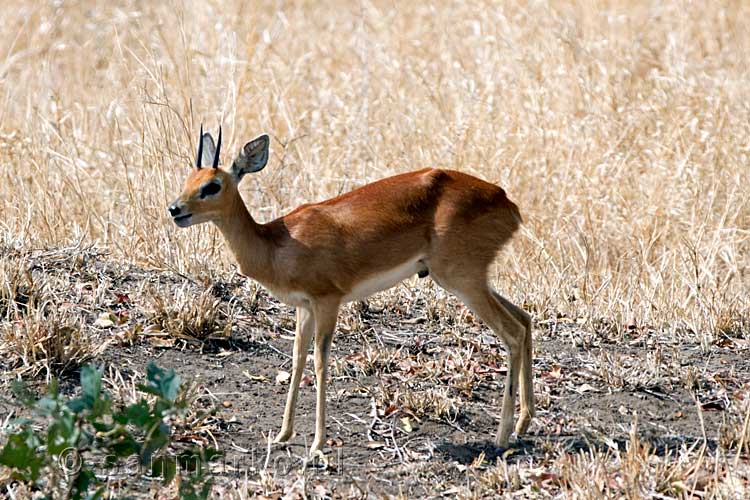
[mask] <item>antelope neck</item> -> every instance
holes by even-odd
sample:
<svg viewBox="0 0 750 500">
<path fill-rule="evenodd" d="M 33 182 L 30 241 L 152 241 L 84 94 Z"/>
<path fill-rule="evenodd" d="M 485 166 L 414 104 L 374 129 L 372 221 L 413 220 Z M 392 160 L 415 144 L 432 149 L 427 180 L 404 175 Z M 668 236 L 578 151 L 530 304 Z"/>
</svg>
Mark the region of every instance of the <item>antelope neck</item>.
<svg viewBox="0 0 750 500">
<path fill-rule="evenodd" d="M 272 243 L 261 229 L 260 225 L 252 218 L 238 192 L 230 210 L 224 217 L 214 222 L 224 237 L 240 268 L 241 273 L 261 282 L 268 282 L 272 277 L 272 268 L 271 249 Z"/>
</svg>

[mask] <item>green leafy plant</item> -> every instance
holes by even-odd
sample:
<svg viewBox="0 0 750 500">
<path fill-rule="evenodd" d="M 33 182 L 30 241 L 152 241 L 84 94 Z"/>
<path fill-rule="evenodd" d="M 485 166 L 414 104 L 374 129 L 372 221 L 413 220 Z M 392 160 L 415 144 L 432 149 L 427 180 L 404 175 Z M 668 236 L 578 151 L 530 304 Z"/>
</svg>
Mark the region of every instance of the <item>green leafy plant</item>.
<svg viewBox="0 0 750 500">
<path fill-rule="evenodd" d="M 152 476 L 161 477 L 165 485 L 174 481 L 180 471 L 187 472 L 178 485 L 180 497 L 188 499 L 208 498 L 211 482 L 203 466 L 218 455 L 217 450 L 192 447 L 174 456 L 167 453 L 173 440 L 173 424 L 188 411 L 188 403 L 180 389 L 180 377 L 172 370 L 164 370 L 151 363 L 147 366 L 146 381 L 137 388 L 145 394 L 139 401 L 117 409 L 108 393 L 102 390 L 102 370 L 90 365 L 84 366 L 80 373 L 81 394 L 78 398 L 67 400 L 61 396 L 57 382 L 51 382 L 46 396 L 37 401 L 21 383 L 14 386 L 14 392 L 17 400 L 32 410 L 35 417 L 19 419 L 14 422 L 16 431 L 9 436 L 0 453 L 0 464 L 11 469 L 11 479 L 28 484 L 48 497 L 79 499 L 95 499 L 104 497 L 104 489 L 92 466 L 81 458 L 85 455 L 102 456 L 104 466 L 114 466 L 119 460 L 136 456 L 141 467 L 149 466 Z"/>
</svg>

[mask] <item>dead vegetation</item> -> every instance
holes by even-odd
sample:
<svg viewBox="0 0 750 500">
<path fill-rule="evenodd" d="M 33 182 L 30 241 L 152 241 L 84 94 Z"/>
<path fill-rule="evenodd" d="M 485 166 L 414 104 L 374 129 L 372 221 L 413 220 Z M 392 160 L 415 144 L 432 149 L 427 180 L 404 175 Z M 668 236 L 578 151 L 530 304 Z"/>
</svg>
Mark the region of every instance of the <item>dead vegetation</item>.
<svg viewBox="0 0 750 500">
<path fill-rule="evenodd" d="M 146 361 L 155 357 L 178 368 L 191 383 L 191 410 L 179 427 L 178 440 L 221 448 L 230 459 L 215 465 L 216 493 L 232 496 L 248 494 L 289 495 L 312 489 L 322 494 L 356 495 L 358 481 L 375 474 L 366 492 L 398 492 L 397 484 L 409 477 L 408 496 L 422 496 L 434 491 L 466 498 L 517 495 L 546 498 L 562 495 L 591 498 L 651 495 L 729 497 L 746 489 L 750 385 L 745 378 L 750 365 L 736 349 L 714 346 L 705 354 L 699 343 L 678 346 L 672 339 L 652 330 L 621 346 L 613 341 L 619 334 L 598 341 L 607 346 L 583 349 L 568 340 L 561 330 L 581 328 L 561 322 L 555 329 L 538 329 L 535 364 L 538 417 L 530 435 L 508 450 L 498 450 L 488 443 L 496 425 L 505 352 L 483 326 L 467 316 L 457 321 L 458 301 L 447 296 L 428 322 L 429 308 L 405 301 L 409 311 L 377 305 L 395 300 L 399 291 L 383 295 L 371 304 L 356 304 L 344 311 L 343 324 L 359 325 L 355 331 L 339 332 L 335 346 L 333 418 L 342 426 L 329 442 L 327 465 L 320 469 L 298 469 L 305 446 L 278 450 L 249 468 L 237 467 L 277 424 L 282 398 L 274 395 L 273 374 L 287 366 L 293 311 L 279 306 L 256 288 L 244 286 L 235 275 L 216 275 L 209 287 L 170 272 L 141 269 L 118 261 L 93 247 L 80 246 L 29 252 L 18 258 L 28 272 L 17 274 L 20 283 L 33 282 L 40 297 L 51 298 L 17 310 L 3 324 L 3 369 L 8 378 L 66 374 L 90 358 L 105 365 L 103 383 L 118 405 L 132 403 Z M 259 403 L 268 407 L 260 428 L 251 426 Z M 251 480 L 236 482 L 237 470 L 249 471 Z M 209 375 L 218 364 L 221 376 Z M 157 288 L 164 300 L 153 300 Z"/>
<path fill-rule="evenodd" d="M 230 336 L 234 316 L 232 308 L 215 296 L 209 288 L 196 297 L 193 293 L 183 286 L 175 291 L 167 289 L 149 291 L 151 303 L 146 320 L 148 324 L 146 330 L 150 332 L 156 331 L 165 333 L 175 338 L 197 340 L 205 340 L 221 338 L 226 339 Z"/>
<path fill-rule="evenodd" d="M 292 312 L 237 276 L 215 230 L 205 227 L 177 232 L 164 212 L 191 163 L 198 124 L 224 124 L 226 152 L 265 130 L 273 136 L 270 166 L 242 186 L 255 218 L 264 222 L 306 201 L 320 200 L 390 174 L 426 166 L 458 168 L 502 185 L 522 209 L 526 225 L 492 271 L 497 287 L 534 315 L 537 418 L 528 437 L 509 450 L 495 450 L 486 441 L 495 429 L 505 351 L 469 311 L 426 279 L 410 281 L 342 313 L 335 342 L 331 414 L 337 418 L 330 453 L 344 449 L 352 470 L 255 467 L 246 476 L 223 469 L 215 493 L 238 499 L 250 496 L 355 495 L 564 498 L 740 498 L 748 496 L 750 279 L 750 113 L 748 4 L 721 0 L 708 9 L 680 1 L 391 4 L 226 2 L 199 6 L 152 2 L 36 2 L 9 0 L 0 27 L 0 393 L 7 398 L 10 380 L 68 377 L 89 359 L 107 365 L 105 381 L 115 398 L 127 402 L 148 358 L 158 357 L 200 379 L 193 418 L 184 436 L 237 453 L 264 442 L 283 406 L 273 375 L 287 368 L 294 329 Z M 0 471 L 0 488 L 16 488 Z M 292 446 L 285 457 L 304 455 Z"/>
<path fill-rule="evenodd" d="M 63 316 L 56 316 L 40 314 L 34 317 L 27 317 L 11 324 L 3 325 L 2 340 L 6 348 L 4 354 L 12 360 L 11 367 L 21 368 L 21 374 L 34 376 L 42 372 L 48 377 L 67 372 L 80 366 L 92 357 L 95 350 L 89 337 L 84 334 L 80 319 Z"/>
</svg>

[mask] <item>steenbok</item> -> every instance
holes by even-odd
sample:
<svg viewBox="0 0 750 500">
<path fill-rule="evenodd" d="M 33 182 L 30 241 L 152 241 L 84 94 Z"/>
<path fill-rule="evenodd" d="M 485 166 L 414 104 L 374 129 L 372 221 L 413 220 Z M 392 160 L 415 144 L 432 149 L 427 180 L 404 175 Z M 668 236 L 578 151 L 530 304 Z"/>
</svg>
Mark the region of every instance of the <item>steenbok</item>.
<svg viewBox="0 0 750 500">
<path fill-rule="evenodd" d="M 515 429 L 519 435 L 526 431 L 534 414 L 531 356 L 532 351 L 531 316 L 495 292 L 488 283 L 488 268 L 498 252 L 523 222 L 518 209 L 502 188 L 461 172 L 429 168 L 385 178 L 324 202 L 303 205 L 282 217 L 265 224 L 254 221 L 237 189 L 244 175 L 262 170 L 269 157 L 269 137 L 264 134 L 246 144 L 228 170 L 219 169 L 221 130 L 217 142 L 201 129 L 196 166 L 187 178 L 182 194 L 167 208 L 176 225 L 183 227 L 211 221 L 220 229 L 238 263 L 241 273 L 258 281 L 278 299 L 295 307 L 297 320 L 292 373 L 281 429 L 274 442 L 285 442 L 292 436 L 298 391 L 311 339 L 315 338 L 314 360 L 317 383 L 316 425 L 311 454 L 321 450 L 326 438 L 326 382 L 328 361 L 339 308 L 344 303 L 364 298 L 393 286 L 412 275 L 431 276 L 439 286 L 455 294 L 500 337 L 508 351 L 508 368 L 496 444 L 506 448 L 512 431 L 517 383 L 521 391 L 520 417 Z"/>
</svg>

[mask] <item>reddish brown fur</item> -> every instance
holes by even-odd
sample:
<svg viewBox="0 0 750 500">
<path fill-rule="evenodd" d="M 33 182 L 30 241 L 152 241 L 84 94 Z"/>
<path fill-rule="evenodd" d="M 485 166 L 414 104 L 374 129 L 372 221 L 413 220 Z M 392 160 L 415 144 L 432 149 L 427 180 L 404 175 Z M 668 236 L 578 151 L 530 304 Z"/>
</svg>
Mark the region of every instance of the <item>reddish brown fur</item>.
<svg viewBox="0 0 750 500">
<path fill-rule="evenodd" d="M 498 443 L 506 446 L 512 429 L 516 386 L 520 382 L 521 416 L 515 430 L 525 432 L 534 413 L 531 367 L 531 319 L 526 313 L 492 290 L 487 281 L 487 269 L 499 250 L 519 228 L 521 217 L 517 206 L 508 199 L 502 188 L 454 170 L 426 169 L 390 177 L 322 202 L 300 206 L 289 214 L 265 224 L 259 224 L 251 217 L 237 189 L 238 175 L 221 170 L 198 169 L 188 178 L 183 193 L 172 207 L 180 206 L 182 214 L 190 213 L 191 223 L 211 221 L 222 231 L 243 273 L 257 280 L 283 300 L 296 306 L 298 319 L 292 378 L 281 431 L 275 441 L 286 441 L 291 436 L 299 382 L 309 342 L 315 333 L 315 362 L 318 385 L 316 434 L 311 451 L 319 450 L 325 438 L 325 396 L 327 361 L 339 306 L 342 301 L 353 298 L 352 291 L 366 294 L 391 286 L 406 275 L 427 270 L 437 283 L 456 294 L 500 336 L 509 349 L 509 363 Z M 198 194 L 202 186 L 213 179 L 224 186 L 218 196 L 201 200 Z"/>
<path fill-rule="evenodd" d="M 429 268 L 431 259 L 449 262 L 454 256 L 489 265 L 498 251 L 517 229 L 521 220 L 517 206 L 508 199 L 503 189 L 472 176 L 453 170 L 424 169 L 380 180 L 323 202 L 303 205 L 282 217 L 265 224 L 255 223 L 238 195 L 232 204 L 234 225 L 216 223 L 228 239 L 243 273 L 256 279 L 273 290 L 303 292 L 309 296 L 344 295 L 360 280 L 374 273 L 395 267 L 409 257 L 424 253 Z M 185 193 L 193 192 L 221 171 L 203 169 L 196 171 L 186 186 Z M 255 240 L 251 250 L 247 244 L 246 228 L 251 229 Z M 273 252 L 263 251 L 259 247 L 273 248 Z M 236 224 L 237 218 L 245 219 L 243 224 Z M 260 260 L 258 254 L 268 254 Z M 239 239 L 234 235 L 242 230 Z"/>
</svg>

